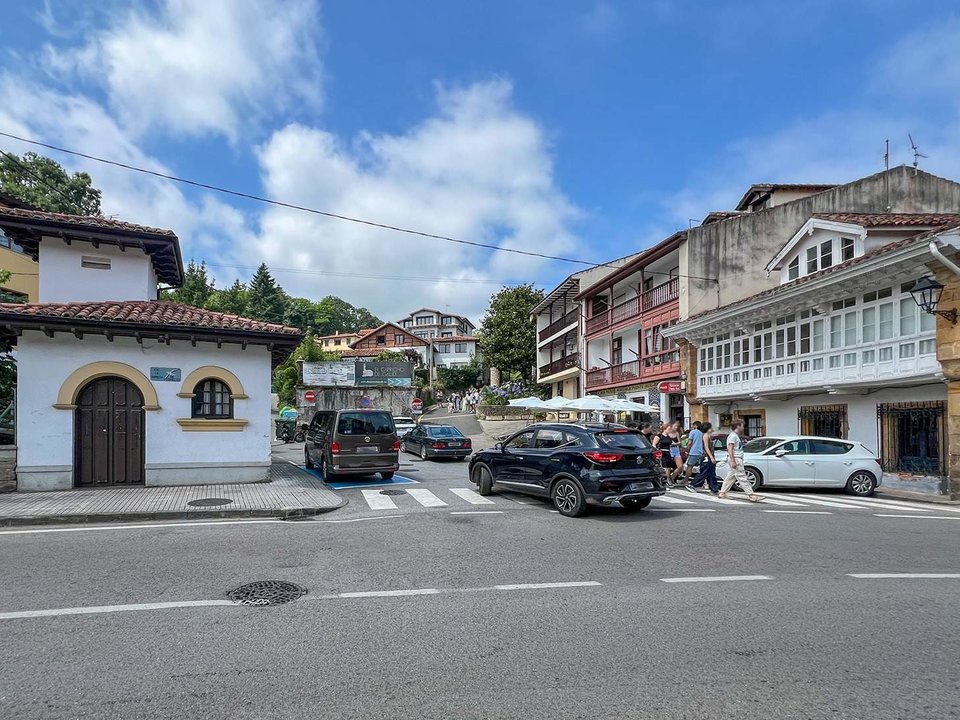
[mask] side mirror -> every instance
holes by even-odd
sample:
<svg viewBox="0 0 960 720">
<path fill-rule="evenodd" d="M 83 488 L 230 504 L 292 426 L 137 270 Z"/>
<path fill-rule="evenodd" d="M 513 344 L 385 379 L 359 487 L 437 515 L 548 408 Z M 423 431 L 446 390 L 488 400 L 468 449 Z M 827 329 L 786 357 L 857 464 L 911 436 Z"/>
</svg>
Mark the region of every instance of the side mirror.
<svg viewBox="0 0 960 720">
<path fill-rule="evenodd" d="M 782 457 L 788 454 L 786 450 L 784 449 L 779 449 L 775 451 L 775 455 L 778 457 Z"/>
<path fill-rule="evenodd" d="M 505 448 L 504 447 L 503 443 L 496 443 L 494 447 L 495 450 L 503 452 Z"/>
</svg>

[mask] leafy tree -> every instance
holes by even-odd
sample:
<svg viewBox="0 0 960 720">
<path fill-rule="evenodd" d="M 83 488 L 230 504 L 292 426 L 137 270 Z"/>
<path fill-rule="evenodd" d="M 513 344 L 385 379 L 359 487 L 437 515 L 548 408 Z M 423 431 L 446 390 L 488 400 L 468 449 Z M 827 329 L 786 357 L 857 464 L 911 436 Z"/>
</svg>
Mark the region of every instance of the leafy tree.
<svg viewBox="0 0 960 720">
<path fill-rule="evenodd" d="M 340 332 L 357 331 L 355 309 L 351 304 L 336 296 L 326 296 L 317 303 L 316 326 L 319 335 L 328 335 Z"/>
<path fill-rule="evenodd" d="M 184 274 L 184 282 L 181 287 L 171 291 L 164 291 L 164 299 L 179 303 L 201 308 L 205 308 L 214 290 L 213 283 L 208 276 L 205 263 L 196 264 L 192 259 L 188 264 Z"/>
<path fill-rule="evenodd" d="M 242 316 L 247 314 L 249 295 L 249 289 L 238 279 L 228 288 L 221 290 L 214 290 L 210 295 L 205 305 L 206 309 Z"/>
<path fill-rule="evenodd" d="M 52 159 L 32 152 L 28 152 L 19 157 L 10 153 L 15 160 L 0 154 L 0 190 L 46 211 L 82 215 L 100 216 L 101 191 L 93 186 L 91 177 L 87 173 L 79 172 L 69 175 L 59 163 Z"/>
<path fill-rule="evenodd" d="M 309 300 L 304 298 L 287 298 L 283 319 L 284 324 L 306 330 L 315 327 L 317 316 L 317 308 L 316 304 Z"/>
<path fill-rule="evenodd" d="M 477 386 L 482 378 L 482 368 L 476 358 L 472 358 L 468 365 L 460 367 L 437 367 L 437 376 L 438 382 L 443 389 L 455 392 L 461 392 Z"/>
<path fill-rule="evenodd" d="M 543 291 L 534 288 L 532 284 L 509 288 L 504 288 L 492 296 L 490 306 L 482 321 L 478 335 L 480 348 L 486 363 L 504 373 L 514 373 L 524 380 L 531 380 L 536 359 L 536 325 L 530 321 L 531 310 L 545 297 Z"/>
<path fill-rule="evenodd" d="M 271 275 L 265 263 L 261 263 L 250 282 L 247 308 L 246 313 L 251 318 L 274 323 L 283 323 L 284 316 L 287 300 L 287 296 Z"/>
<path fill-rule="evenodd" d="M 376 328 L 383 324 L 383 321 L 362 306 L 354 309 L 354 325 L 353 330 L 368 329 Z"/>
</svg>

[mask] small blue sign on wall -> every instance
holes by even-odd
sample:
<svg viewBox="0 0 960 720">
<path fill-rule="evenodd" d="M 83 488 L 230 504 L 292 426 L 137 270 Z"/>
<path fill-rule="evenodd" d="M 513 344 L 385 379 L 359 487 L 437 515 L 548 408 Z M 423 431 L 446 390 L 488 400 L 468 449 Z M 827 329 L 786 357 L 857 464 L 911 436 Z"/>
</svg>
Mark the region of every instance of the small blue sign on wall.
<svg viewBox="0 0 960 720">
<path fill-rule="evenodd" d="M 181 368 L 157 367 L 150 367 L 150 377 L 151 381 L 168 381 L 181 382 Z"/>
</svg>

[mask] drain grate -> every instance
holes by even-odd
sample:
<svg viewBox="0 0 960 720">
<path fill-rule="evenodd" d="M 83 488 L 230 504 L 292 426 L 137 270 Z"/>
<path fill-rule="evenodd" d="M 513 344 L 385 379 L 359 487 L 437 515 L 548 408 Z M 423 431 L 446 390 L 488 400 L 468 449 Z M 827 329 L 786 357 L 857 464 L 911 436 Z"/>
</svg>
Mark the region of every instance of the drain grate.
<svg viewBox="0 0 960 720">
<path fill-rule="evenodd" d="M 379 494 L 386 495 L 402 495 L 406 494 L 406 490 L 390 488 L 389 489 L 381 490 Z"/>
<path fill-rule="evenodd" d="M 189 505 L 195 507 L 210 507 L 227 505 L 233 503 L 233 499 L 223 498 L 200 498 L 202 499 L 193 500 L 186 503 Z"/>
<path fill-rule="evenodd" d="M 266 581 L 259 581 L 247 584 L 228 592 L 227 596 L 234 604 L 252 606 L 268 606 L 284 604 L 297 600 L 307 594 L 306 588 L 293 583 L 283 581 L 270 580 Z"/>
</svg>

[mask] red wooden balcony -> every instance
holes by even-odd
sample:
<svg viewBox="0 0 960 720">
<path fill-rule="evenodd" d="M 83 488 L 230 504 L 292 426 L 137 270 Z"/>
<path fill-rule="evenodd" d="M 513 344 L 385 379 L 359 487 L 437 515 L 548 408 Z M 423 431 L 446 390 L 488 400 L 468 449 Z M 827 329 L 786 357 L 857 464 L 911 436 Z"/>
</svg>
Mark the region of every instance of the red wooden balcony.
<svg viewBox="0 0 960 720">
<path fill-rule="evenodd" d="M 630 362 L 620 364 L 605 368 L 587 371 L 586 384 L 588 388 L 598 386 L 635 381 L 639 379 L 639 361 L 635 360 Z"/>
<path fill-rule="evenodd" d="M 588 335 L 637 317 L 659 306 L 675 300 L 679 297 L 679 278 L 673 278 L 667 282 L 644 292 L 638 296 L 625 301 L 602 313 L 587 319 L 586 324 L 586 331 Z"/>
</svg>

